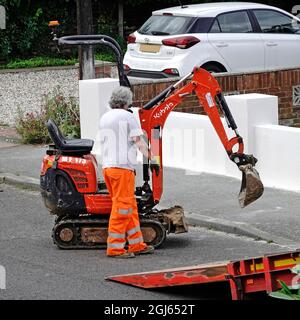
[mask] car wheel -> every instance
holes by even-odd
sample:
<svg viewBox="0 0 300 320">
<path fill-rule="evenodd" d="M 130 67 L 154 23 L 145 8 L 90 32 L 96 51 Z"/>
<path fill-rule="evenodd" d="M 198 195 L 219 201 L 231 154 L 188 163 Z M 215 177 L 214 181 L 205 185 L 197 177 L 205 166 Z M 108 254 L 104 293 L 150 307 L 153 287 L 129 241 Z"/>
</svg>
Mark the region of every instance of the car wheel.
<svg viewBox="0 0 300 320">
<path fill-rule="evenodd" d="M 202 66 L 202 68 L 209 72 L 218 73 L 222 72 L 226 72 L 226 69 L 225 68 L 215 64 L 206 64 Z"/>
</svg>

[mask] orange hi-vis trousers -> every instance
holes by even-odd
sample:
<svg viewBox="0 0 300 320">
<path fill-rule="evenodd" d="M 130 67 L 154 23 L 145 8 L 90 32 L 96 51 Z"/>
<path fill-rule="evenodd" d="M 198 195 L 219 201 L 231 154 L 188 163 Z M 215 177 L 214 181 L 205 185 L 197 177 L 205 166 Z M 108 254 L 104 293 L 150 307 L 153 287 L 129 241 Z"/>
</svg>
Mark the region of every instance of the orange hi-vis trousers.
<svg viewBox="0 0 300 320">
<path fill-rule="evenodd" d="M 132 170 L 119 168 L 103 168 L 103 174 L 106 185 L 112 199 L 112 208 L 109 222 L 107 244 L 107 255 L 118 255 L 126 252 L 125 245 L 127 239 L 128 245 L 128 252 L 134 252 L 142 250 L 147 246 L 143 240 L 138 213 L 137 205 L 134 192 L 135 188 L 135 175 Z"/>
</svg>

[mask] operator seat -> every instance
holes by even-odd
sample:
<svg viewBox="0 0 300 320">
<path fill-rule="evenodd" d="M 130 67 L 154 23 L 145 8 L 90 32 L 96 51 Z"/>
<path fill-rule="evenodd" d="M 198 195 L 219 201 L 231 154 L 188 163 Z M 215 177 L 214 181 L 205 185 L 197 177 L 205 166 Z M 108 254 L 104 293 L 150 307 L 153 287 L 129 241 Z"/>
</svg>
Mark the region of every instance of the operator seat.
<svg viewBox="0 0 300 320">
<path fill-rule="evenodd" d="M 93 147 L 94 143 L 94 141 L 89 139 L 69 139 L 65 138 L 56 124 L 52 119 L 49 119 L 46 124 L 49 134 L 51 138 L 54 143 L 56 148 L 60 151 L 62 155 L 82 155 L 89 154 L 91 151 Z"/>
</svg>

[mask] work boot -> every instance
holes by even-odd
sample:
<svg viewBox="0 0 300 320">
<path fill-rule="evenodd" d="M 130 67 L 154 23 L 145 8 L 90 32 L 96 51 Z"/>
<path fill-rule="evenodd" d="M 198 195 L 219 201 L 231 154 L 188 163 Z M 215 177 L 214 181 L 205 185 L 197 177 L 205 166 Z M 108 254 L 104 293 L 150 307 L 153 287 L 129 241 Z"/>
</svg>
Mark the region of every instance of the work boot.
<svg viewBox="0 0 300 320">
<path fill-rule="evenodd" d="M 148 245 L 147 247 L 142 250 L 138 251 L 135 251 L 134 254 L 136 255 L 149 254 L 153 254 L 154 252 L 154 247 L 152 245 Z"/>
<path fill-rule="evenodd" d="M 131 258 L 135 258 L 135 254 L 134 253 L 126 252 L 125 253 L 116 255 L 106 255 L 109 257 L 123 259 Z"/>
</svg>

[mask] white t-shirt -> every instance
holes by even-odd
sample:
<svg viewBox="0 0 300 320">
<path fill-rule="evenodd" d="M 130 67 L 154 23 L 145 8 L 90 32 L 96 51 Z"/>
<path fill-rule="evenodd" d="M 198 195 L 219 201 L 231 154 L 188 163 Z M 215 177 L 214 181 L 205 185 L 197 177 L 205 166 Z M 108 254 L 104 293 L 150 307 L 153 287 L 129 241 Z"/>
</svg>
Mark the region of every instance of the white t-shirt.
<svg viewBox="0 0 300 320">
<path fill-rule="evenodd" d="M 137 149 L 132 137 L 142 136 L 143 132 L 139 123 L 135 118 L 133 114 L 123 109 L 111 109 L 102 116 L 100 122 L 100 137 L 102 161 L 102 168 L 113 167 L 123 168 L 127 169 L 134 170 L 137 163 Z"/>
</svg>

